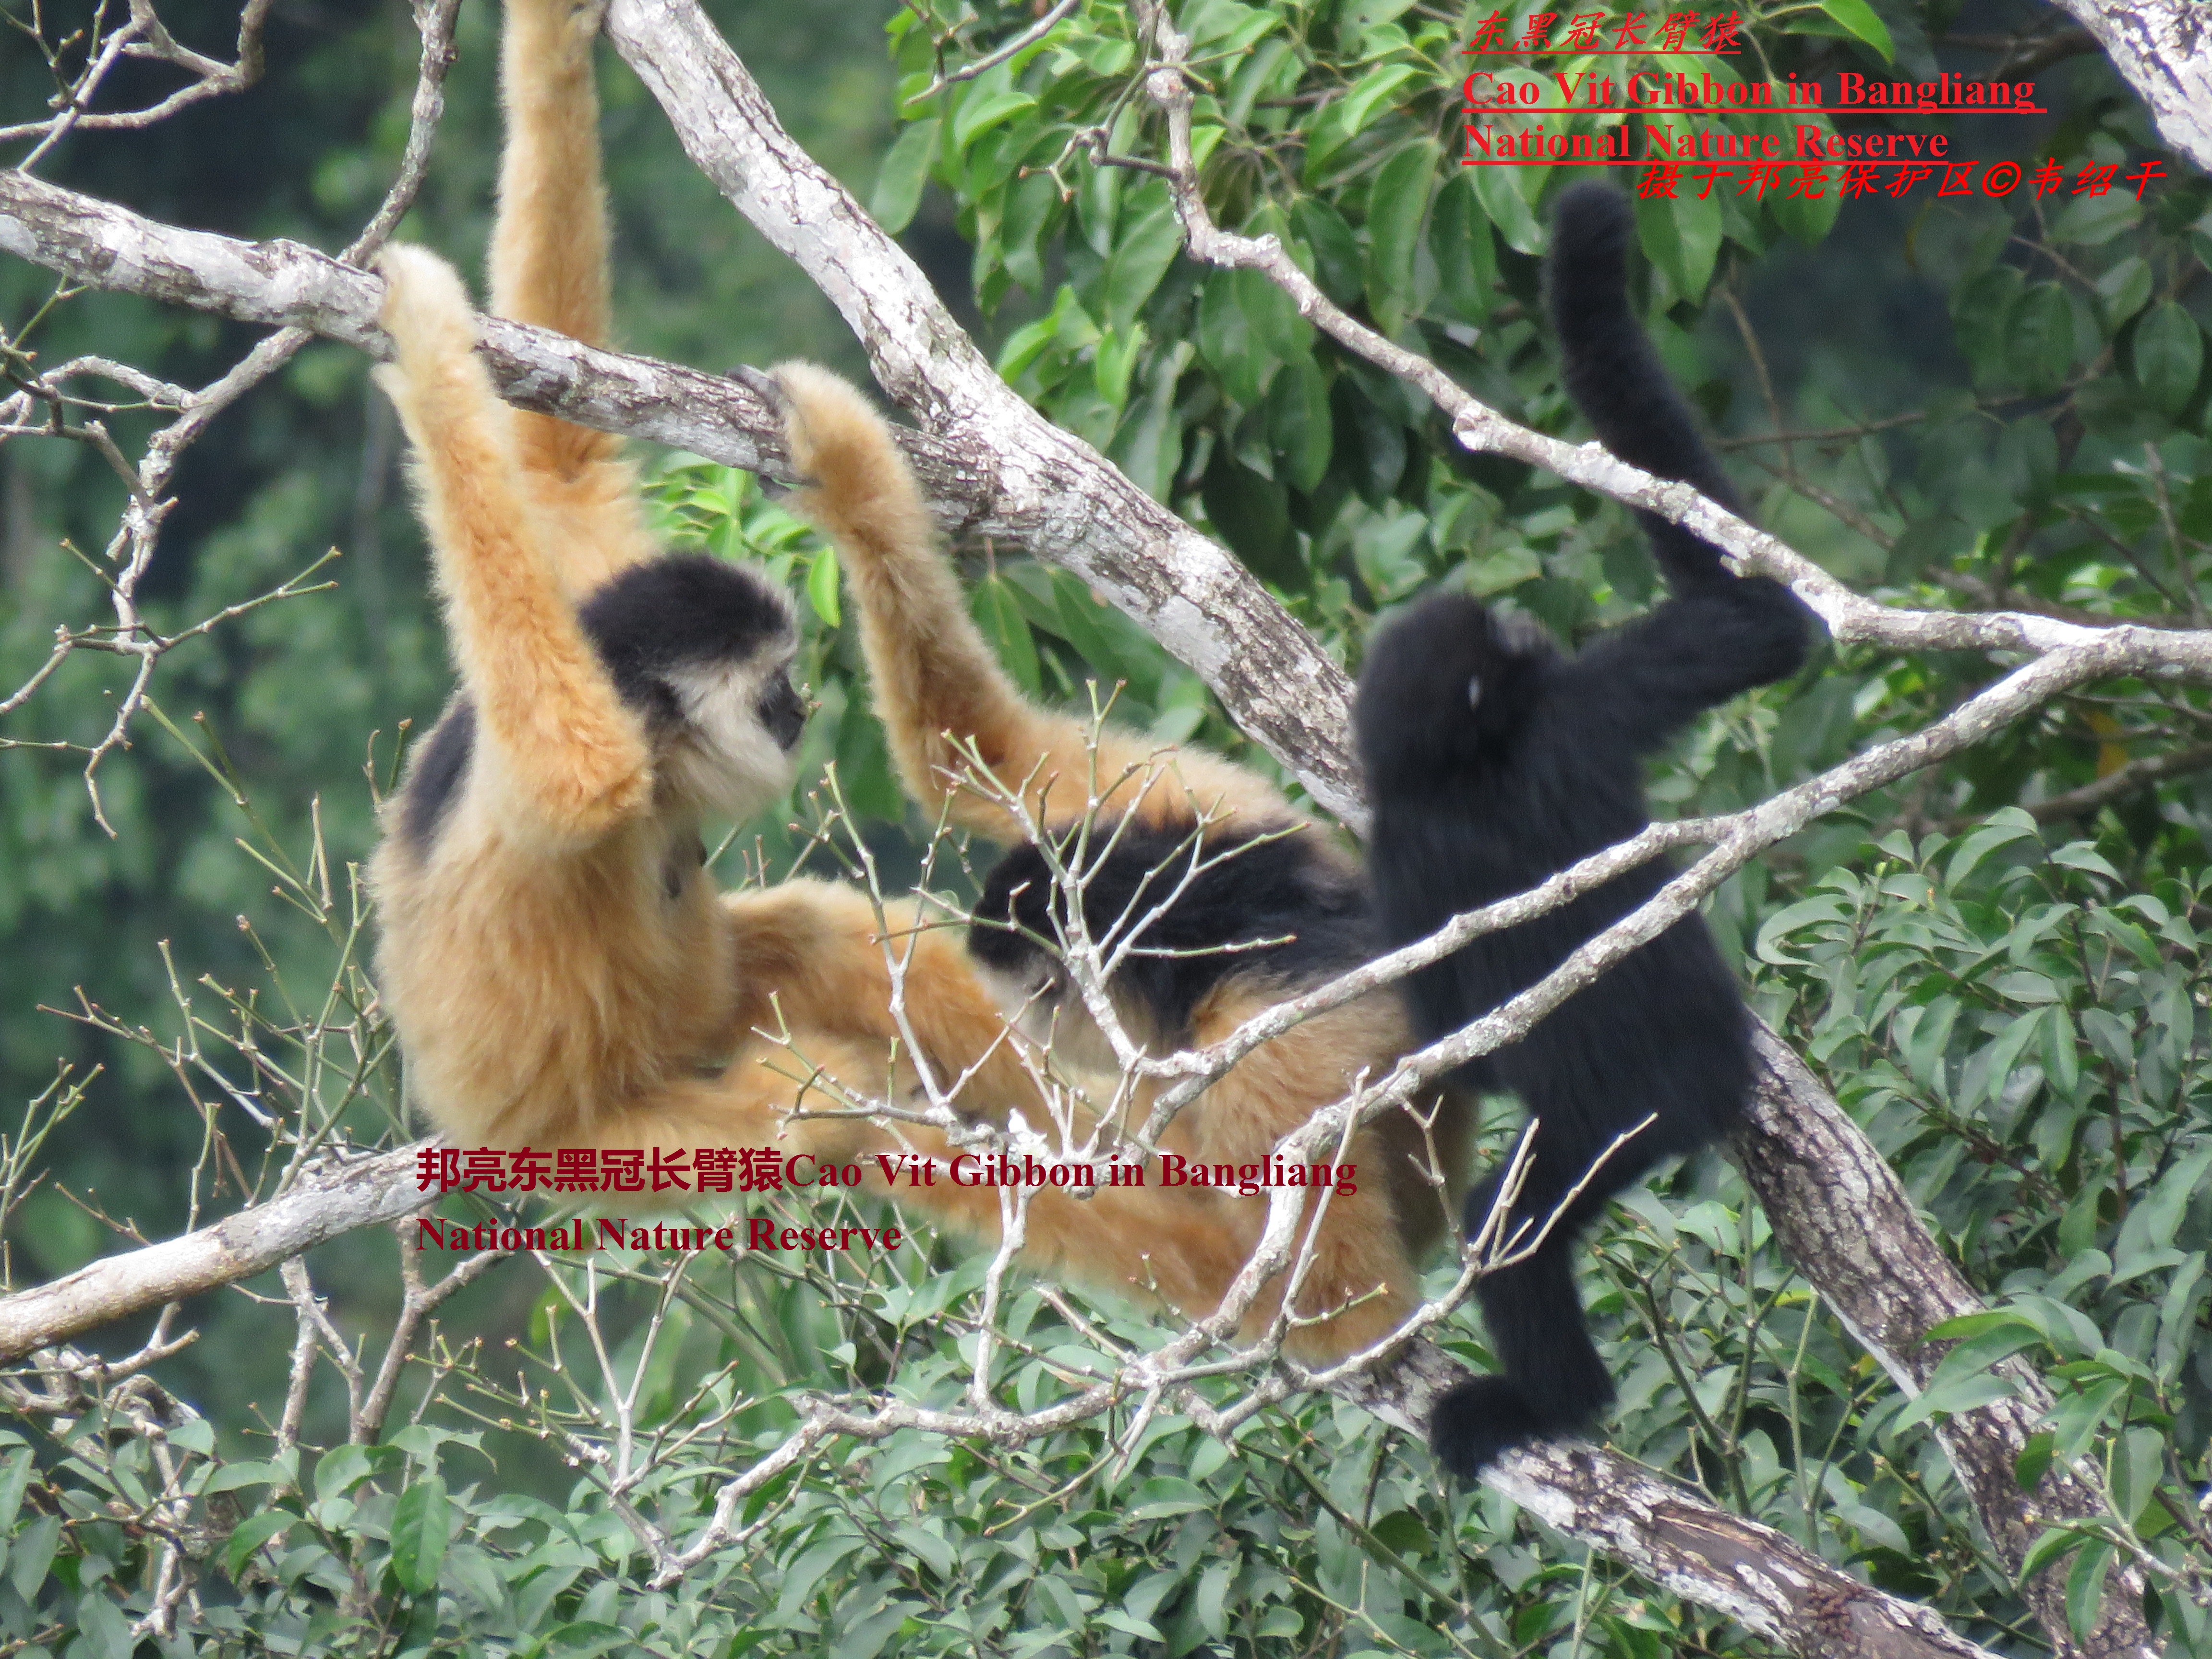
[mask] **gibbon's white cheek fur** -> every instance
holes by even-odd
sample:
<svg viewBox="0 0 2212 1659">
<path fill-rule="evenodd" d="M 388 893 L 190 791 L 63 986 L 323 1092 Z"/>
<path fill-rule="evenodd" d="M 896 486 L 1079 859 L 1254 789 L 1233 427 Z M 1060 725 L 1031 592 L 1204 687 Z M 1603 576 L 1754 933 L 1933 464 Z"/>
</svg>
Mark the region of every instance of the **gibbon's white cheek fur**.
<svg viewBox="0 0 2212 1659">
<path fill-rule="evenodd" d="M 747 663 L 672 671 L 667 678 L 684 708 L 686 726 L 661 759 L 662 771 L 685 804 L 742 822 L 768 806 L 791 787 L 794 763 L 764 727 L 758 710 L 762 694 L 776 676 L 788 671 L 789 655 L 777 657 L 757 655 Z"/>
</svg>

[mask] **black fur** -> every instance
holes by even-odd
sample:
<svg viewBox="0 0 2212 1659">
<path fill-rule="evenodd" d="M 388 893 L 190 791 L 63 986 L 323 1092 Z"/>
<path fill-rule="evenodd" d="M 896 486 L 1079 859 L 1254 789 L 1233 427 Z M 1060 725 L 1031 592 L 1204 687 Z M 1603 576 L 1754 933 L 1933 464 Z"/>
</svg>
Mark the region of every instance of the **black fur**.
<svg viewBox="0 0 2212 1659">
<path fill-rule="evenodd" d="M 1083 893 L 1084 923 L 1090 936 L 1105 951 L 1140 927 L 1113 981 L 1114 989 L 1144 1008 L 1163 1039 L 1185 1041 L 1198 1005 L 1231 976 L 1261 975 L 1272 984 L 1296 988 L 1332 977 L 1372 957 L 1376 947 L 1370 901 L 1356 874 L 1315 850 L 1312 827 L 1219 835 L 1206 839 L 1194 860 L 1190 830 L 1095 825 L 1079 865 L 1090 872 Z M 1028 975 L 1052 964 L 1064 908 L 1046 857 L 1034 844 L 1006 854 L 988 875 L 969 937 L 969 951 L 981 963 L 1012 975 Z M 1063 861 L 1078 858 L 1072 836 L 1063 844 Z"/>
<path fill-rule="evenodd" d="M 579 617 L 624 701 L 657 721 L 681 716 L 665 678 L 672 670 L 738 662 L 791 629 L 791 611 L 781 595 L 750 570 L 701 554 L 665 556 L 627 568 L 593 592 L 582 605 Z"/>
<path fill-rule="evenodd" d="M 1433 596 L 1372 641 L 1354 722 L 1375 810 L 1370 867 L 1384 942 L 1392 947 L 1428 935 L 1454 915 L 1522 891 L 1646 825 L 1639 759 L 1705 708 L 1797 671 L 1808 650 L 1808 614 L 1786 590 L 1765 578 L 1734 579 L 1712 546 L 1648 514 L 1643 518 L 1674 597 L 1569 658 L 1516 619 L 1500 619 L 1464 595 Z M 1516 1093 L 1538 1125 L 1527 1181 L 1504 1231 L 1540 1227 L 1617 1137 L 1650 1115 L 1654 1124 L 1606 1161 L 1530 1259 L 1486 1276 L 1478 1292 L 1501 1374 L 1463 1384 L 1440 1401 L 1431 1429 L 1438 1459 L 1464 1479 L 1522 1441 L 1588 1429 L 1613 1399 L 1611 1382 L 1581 1317 L 1571 1272 L 1574 1241 L 1609 1199 L 1662 1159 L 1712 1142 L 1737 1119 L 1750 1083 L 1749 1030 L 1740 992 L 1699 917 L 1684 919 L 1565 1002 L 1520 1041 L 1470 1066 L 1465 1084 Z M 1735 500 L 1628 307 L 1626 258 L 1632 221 L 1627 204 L 1604 186 L 1579 186 L 1562 198 L 1555 222 L 1550 295 L 1571 394 L 1613 453 L 1662 477 L 1689 479 L 1724 503 Z M 1657 860 L 1528 924 L 1486 936 L 1406 981 L 1413 1020 L 1424 1042 L 1453 1032 L 1540 980 L 1574 948 L 1650 897 L 1672 873 Z M 1470 1236 L 1483 1224 L 1498 1190 L 1495 1175 L 1470 1194 L 1464 1218 Z"/>
<path fill-rule="evenodd" d="M 788 605 L 778 592 L 750 571 L 705 555 L 669 555 L 633 566 L 592 592 L 580 611 L 580 621 L 623 701 L 643 714 L 650 725 L 664 730 L 684 719 L 681 704 L 665 677 L 673 669 L 738 662 L 793 629 Z M 429 738 L 404 783 L 400 831 L 406 843 L 419 853 L 433 843 L 470 765 L 475 738 L 475 716 L 467 697 L 457 696 Z M 805 723 L 806 708 L 785 674 L 778 674 L 764 686 L 756 711 L 765 728 L 787 752 L 795 743 Z"/>
<path fill-rule="evenodd" d="M 465 697 L 456 697 L 433 730 L 410 772 L 404 787 L 400 831 L 406 844 L 420 853 L 432 843 L 470 763 L 475 738 L 473 708 Z"/>
</svg>

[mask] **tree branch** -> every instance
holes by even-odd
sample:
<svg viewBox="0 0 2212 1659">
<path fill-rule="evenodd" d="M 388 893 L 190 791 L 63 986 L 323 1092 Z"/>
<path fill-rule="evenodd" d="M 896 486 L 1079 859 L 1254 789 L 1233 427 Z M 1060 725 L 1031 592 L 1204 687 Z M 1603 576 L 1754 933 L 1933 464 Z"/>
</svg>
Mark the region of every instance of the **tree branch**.
<svg viewBox="0 0 2212 1659">
<path fill-rule="evenodd" d="M 214 1290 L 258 1273 L 349 1231 L 407 1215 L 431 1202 L 436 1195 L 417 1190 L 414 1173 L 420 1145 L 313 1169 L 290 1192 L 181 1237 L 93 1262 L 58 1279 L 0 1299 L 0 1361 L 9 1360 L 137 1312 Z"/>
<path fill-rule="evenodd" d="M 755 81 L 693 0 L 613 0 L 605 23 L 614 44 L 661 104 L 694 162 L 775 246 L 793 258 L 836 307 L 865 348 L 880 385 L 991 487 L 994 511 L 1034 551 L 1096 586 L 1202 678 L 1237 714 L 1240 726 L 1297 774 L 1322 807 L 1352 825 L 1364 823 L 1364 811 L 1348 743 L 1349 683 L 1336 664 L 1231 556 L 1143 491 L 1085 442 L 1048 422 L 1008 386 L 939 301 L 920 268 L 787 134 Z"/>
<path fill-rule="evenodd" d="M 1983 1310 L 1985 1306 L 1929 1233 L 1893 1171 L 1805 1064 L 1778 1036 L 1763 1025 L 1759 1032 L 1757 1087 L 1746 1123 L 1735 1138 L 1735 1155 L 1783 1251 L 1901 1389 L 1917 1396 L 1954 1344 L 1926 1341 L 1927 1333 L 1950 1318 Z M 1997 1556 L 2016 1575 L 2029 1547 L 2051 1524 L 2106 1515 L 2104 1499 L 2071 1470 L 2054 1462 L 2031 1492 L 2022 1492 L 2014 1473 L 2028 1439 L 2045 1421 L 2053 1397 L 2033 1369 L 2015 1357 L 1994 1368 L 2013 1384 L 2013 1396 L 1946 1416 L 1936 1431 Z M 2049 1567 L 2022 1585 L 2022 1593 L 2056 1651 L 2094 1659 L 2149 1659 L 2160 1650 L 2142 1618 L 2143 1576 L 2123 1558 L 2115 1560 L 2096 1623 L 2077 1643 L 2066 1610 L 2064 1571 Z"/>
<path fill-rule="evenodd" d="M 2121 76 L 2144 98 L 2163 137 L 2202 168 L 2212 173 L 2212 17 L 2201 0 L 2052 0 L 2096 38 Z"/>
</svg>

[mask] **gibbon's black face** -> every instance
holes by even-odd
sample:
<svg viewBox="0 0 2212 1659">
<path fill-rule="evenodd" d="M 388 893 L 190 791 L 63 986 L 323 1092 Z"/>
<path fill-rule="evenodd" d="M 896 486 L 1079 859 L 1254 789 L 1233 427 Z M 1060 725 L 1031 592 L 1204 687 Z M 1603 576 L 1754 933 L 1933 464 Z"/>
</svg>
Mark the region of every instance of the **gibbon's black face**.
<svg viewBox="0 0 2212 1659">
<path fill-rule="evenodd" d="M 1559 653 L 1538 623 L 1521 616 L 1497 613 L 1465 593 L 1442 593 L 1427 599 L 1382 629 L 1369 642 L 1354 711 L 1355 735 L 1370 787 L 1380 794 L 1396 794 L 1465 771 L 1500 753 L 1517 728 L 1545 668 Z"/>
<path fill-rule="evenodd" d="M 624 570 L 591 595 L 580 608 L 580 620 L 625 702 L 644 713 L 662 776 L 683 804 L 743 819 L 789 787 L 790 756 L 804 726 L 806 708 L 788 677 L 797 635 L 788 602 L 751 571 L 704 555 L 672 555 Z"/>
</svg>

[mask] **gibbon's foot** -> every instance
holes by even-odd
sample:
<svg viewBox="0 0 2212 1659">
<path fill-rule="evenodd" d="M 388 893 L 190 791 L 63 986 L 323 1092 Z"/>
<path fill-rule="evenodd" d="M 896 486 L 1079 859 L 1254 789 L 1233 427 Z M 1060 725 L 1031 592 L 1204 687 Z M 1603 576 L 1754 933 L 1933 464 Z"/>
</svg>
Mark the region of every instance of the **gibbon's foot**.
<svg viewBox="0 0 2212 1659">
<path fill-rule="evenodd" d="M 396 243 L 383 249 L 374 264 L 386 285 L 378 319 L 396 344 L 403 364 L 422 349 L 458 345 L 464 356 L 476 344 L 473 311 L 465 284 L 452 264 L 424 247 Z"/>
<path fill-rule="evenodd" d="M 1577 1437 L 1590 1426 L 1590 1419 L 1537 1410 L 1504 1376 L 1474 1378 L 1451 1389 L 1438 1401 L 1430 1423 L 1430 1440 L 1433 1454 L 1448 1471 L 1463 1482 L 1473 1485 L 1486 1468 L 1508 1450 L 1538 1439 Z"/>
</svg>

